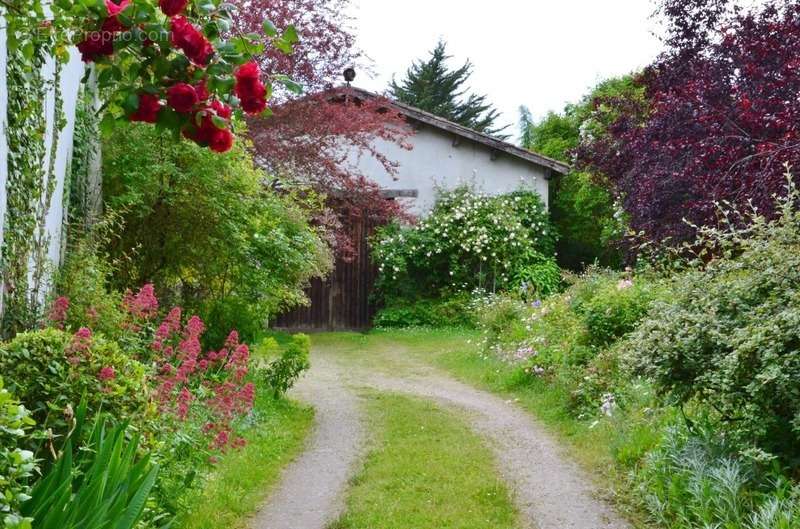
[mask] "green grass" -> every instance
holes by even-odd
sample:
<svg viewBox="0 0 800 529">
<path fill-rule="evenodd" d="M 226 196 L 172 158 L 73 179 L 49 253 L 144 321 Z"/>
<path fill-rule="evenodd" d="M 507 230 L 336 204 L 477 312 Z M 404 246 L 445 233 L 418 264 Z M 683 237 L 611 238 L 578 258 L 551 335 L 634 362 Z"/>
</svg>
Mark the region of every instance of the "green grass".
<svg viewBox="0 0 800 529">
<path fill-rule="evenodd" d="M 363 469 L 353 482 L 347 503 L 347 512 L 330 529 L 509 529 L 517 527 L 517 515 L 506 486 L 498 477 L 489 451 L 458 416 L 427 401 L 395 395 L 370 393 L 368 406 L 371 426 L 376 437 Z"/>
<path fill-rule="evenodd" d="M 175 527 L 179 529 L 246 529 L 248 517 L 257 511 L 279 477 L 282 469 L 302 448 L 313 421 L 313 410 L 286 400 L 275 400 L 265 391 L 260 391 L 256 403 L 257 424 L 245 435 L 249 443 L 243 449 L 230 453 L 222 458 L 211 477 L 190 507 L 176 522 Z"/>
<path fill-rule="evenodd" d="M 478 332 L 447 329 L 407 329 L 403 330 L 377 330 L 365 335 L 342 333 L 316 336 L 313 343 L 335 354 L 346 355 L 354 361 L 365 362 L 388 371 L 395 371 L 414 360 L 435 366 L 464 382 L 515 401 L 543 423 L 570 448 L 570 454 L 602 485 L 601 490 L 638 526 L 644 527 L 638 501 L 628 479 L 630 470 L 636 465 L 643 454 L 659 440 L 662 430 L 661 425 L 666 419 L 665 414 L 653 415 L 646 406 L 635 406 L 611 419 L 607 418 L 586 420 L 577 419 L 568 408 L 571 389 L 560 384 L 520 377 L 518 370 L 501 361 L 480 355 L 476 343 L 480 337 Z"/>
</svg>

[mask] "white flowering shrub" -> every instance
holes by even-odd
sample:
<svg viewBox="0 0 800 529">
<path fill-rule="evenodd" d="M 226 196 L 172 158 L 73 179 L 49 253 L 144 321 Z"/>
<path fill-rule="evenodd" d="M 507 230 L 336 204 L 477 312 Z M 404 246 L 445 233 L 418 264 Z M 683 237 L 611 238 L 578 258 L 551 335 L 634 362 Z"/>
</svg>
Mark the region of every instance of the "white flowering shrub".
<svg viewBox="0 0 800 529">
<path fill-rule="evenodd" d="M 379 230 L 373 242 L 373 256 L 380 269 L 379 289 L 387 299 L 408 299 L 427 298 L 481 288 L 493 291 L 521 289 L 541 296 L 559 288 L 560 272 L 553 257 L 556 238 L 546 209 L 536 193 L 520 192 L 494 197 L 474 193 L 467 188 L 441 193 L 432 212 L 415 226 L 406 227 L 394 223 Z"/>
</svg>

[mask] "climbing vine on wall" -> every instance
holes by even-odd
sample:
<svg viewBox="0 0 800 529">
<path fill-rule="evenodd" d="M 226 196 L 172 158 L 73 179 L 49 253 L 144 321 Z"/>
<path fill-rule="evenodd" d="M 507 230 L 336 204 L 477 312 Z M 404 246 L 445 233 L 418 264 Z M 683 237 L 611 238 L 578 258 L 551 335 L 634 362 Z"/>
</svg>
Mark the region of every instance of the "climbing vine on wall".
<svg viewBox="0 0 800 529">
<path fill-rule="evenodd" d="M 8 147 L 8 175 L 6 189 L 7 209 L 4 224 L 4 233 L 0 267 L 4 289 L 2 335 L 7 336 L 32 325 L 38 317 L 38 310 L 49 242 L 43 226 L 56 181 L 54 172 L 55 154 L 46 143 L 48 134 L 45 104 L 49 92 L 53 93 L 55 106 L 53 114 L 55 137 L 63 119 L 60 109 L 60 94 L 57 86 L 58 74 L 49 79 L 43 72 L 44 63 L 54 52 L 56 44 L 55 33 L 46 31 L 35 31 L 42 16 L 41 3 L 35 2 L 29 11 L 10 10 L 5 13 L 8 35 L 7 85 L 8 111 L 6 132 Z"/>
</svg>

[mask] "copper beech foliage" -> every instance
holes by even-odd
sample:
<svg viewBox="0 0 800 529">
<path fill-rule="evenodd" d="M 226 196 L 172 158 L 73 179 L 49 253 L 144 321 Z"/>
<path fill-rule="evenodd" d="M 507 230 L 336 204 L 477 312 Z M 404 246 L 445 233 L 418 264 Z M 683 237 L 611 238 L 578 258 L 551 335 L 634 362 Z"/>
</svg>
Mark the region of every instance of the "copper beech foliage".
<svg viewBox="0 0 800 529">
<path fill-rule="evenodd" d="M 800 3 L 796 0 L 766 0 L 755 8 L 744 10 L 729 0 L 661 0 L 661 13 L 666 21 L 665 51 L 636 78 L 645 89 L 646 99 L 638 101 L 616 98 L 595 101 L 598 108 L 611 109 L 618 115 L 605 134 L 585 138 L 577 153 L 580 165 L 603 175 L 619 193 L 633 229 L 654 240 L 679 242 L 694 237 L 694 229 L 684 219 L 696 225 L 715 225 L 716 217 L 715 201 L 728 201 L 739 205 L 751 200 L 761 211 L 771 212 L 774 206 L 773 194 L 781 192 L 784 185 L 784 163 L 800 164 Z"/>
</svg>

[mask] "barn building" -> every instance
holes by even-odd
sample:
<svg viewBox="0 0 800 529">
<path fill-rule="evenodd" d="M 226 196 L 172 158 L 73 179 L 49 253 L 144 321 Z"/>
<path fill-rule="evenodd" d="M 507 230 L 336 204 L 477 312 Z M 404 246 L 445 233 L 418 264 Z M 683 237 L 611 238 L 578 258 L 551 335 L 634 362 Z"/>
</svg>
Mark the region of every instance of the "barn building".
<svg viewBox="0 0 800 529">
<path fill-rule="evenodd" d="M 406 149 L 395 143 L 378 139 L 374 144 L 376 150 L 398 164 L 396 175 L 388 174 L 382 164 L 372 156 L 355 151 L 348 157 L 348 163 L 382 187 L 384 199 L 404 201 L 410 213 L 422 216 L 433 207 L 438 189 L 448 190 L 467 185 L 487 194 L 498 195 L 523 189 L 537 192 L 546 205 L 549 200 L 549 182 L 554 176 L 568 172 L 569 167 L 565 164 L 478 132 L 408 105 L 391 101 L 392 110 L 400 113 L 414 133 L 407 140 L 412 149 Z M 314 281 L 308 290 L 311 305 L 296 308 L 280 316 L 274 324 L 275 328 L 312 331 L 333 330 L 356 330 L 368 328 L 375 310 L 369 296 L 377 273 L 369 255 L 368 239 L 375 227 L 366 219 L 351 225 L 351 235 L 357 246 L 353 262 L 337 262 L 334 270 L 327 279 Z M 350 95 L 359 98 L 376 98 L 376 94 L 355 88 L 347 88 Z"/>
</svg>

